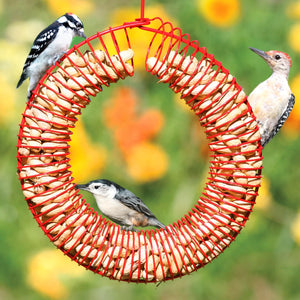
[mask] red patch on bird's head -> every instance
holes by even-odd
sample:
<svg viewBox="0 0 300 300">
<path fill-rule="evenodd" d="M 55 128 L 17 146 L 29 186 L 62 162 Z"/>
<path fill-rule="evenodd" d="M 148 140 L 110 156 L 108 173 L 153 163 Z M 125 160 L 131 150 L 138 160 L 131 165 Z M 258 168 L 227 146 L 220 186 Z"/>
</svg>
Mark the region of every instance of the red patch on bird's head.
<svg viewBox="0 0 300 300">
<path fill-rule="evenodd" d="M 284 56 L 289 62 L 290 68 L 292 65 L 292 61 L 289 55 L 286 53 L 279 51 L 275 50 L 271 50 L 265 53 L 268 55 L 276 59 L 276 55 Z"/>
</svg>

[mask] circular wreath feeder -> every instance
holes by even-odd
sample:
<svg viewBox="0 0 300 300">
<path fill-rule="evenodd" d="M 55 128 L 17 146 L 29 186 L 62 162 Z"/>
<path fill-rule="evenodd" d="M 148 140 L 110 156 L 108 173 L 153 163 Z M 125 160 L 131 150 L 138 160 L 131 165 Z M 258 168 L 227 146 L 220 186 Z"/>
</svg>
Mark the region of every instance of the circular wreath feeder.
<svg viewBox="0 0 300 300">
<path fill-rule="evenodd" d="M 141 19 L 99 32 L 72 48 L 62 59 L 49 69 L 34 91 L 23 114 L 18 137 L 18 170 L 23 192 L 33 216 L 52 243 L 77 263 L 94 272 L 113 279 L 131 282 L 158 282 L 176 278 L 190 273 L 209 263 L 227 248 L 244 226 L 254 205 L 261 179 L 262 158 L 259 129 L 244 92 L 235 79 L 217 60 L 187 34 L 158 18 L 144 19 L 142 0 Z M 194 111 L 205 131 L 209 144 L 211 161 L 208 179 L 204 191 L 190 212 L 163 230 L 154 229 L 137 232 L 125 231 L 93 210 L 75 187 L 74 179 L 70 170 L 69 145 L 71 130 L 76 124 L 76 118 L 90 101 L 90 97 L 98 95 L 102 88 L 134 74 L 134 52 L 130 42 L 130 33 L 134 29 L 153 33 L 149 46 L 145 51 L 145 69 L 158 77 L 160 82 L 165 83 L 176 93 L 180 93 L 182 100 Z M 108 49 L 108 44 L 115 46 Z"/>
</svg>

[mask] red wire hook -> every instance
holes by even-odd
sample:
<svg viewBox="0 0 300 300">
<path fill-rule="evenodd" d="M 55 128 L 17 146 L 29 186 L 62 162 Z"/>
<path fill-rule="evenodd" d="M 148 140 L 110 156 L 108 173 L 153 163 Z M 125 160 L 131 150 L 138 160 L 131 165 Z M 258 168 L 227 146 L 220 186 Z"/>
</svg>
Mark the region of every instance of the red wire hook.
<svg viewBox="0 0 300 300">
<path fill-rule="evenodd" d="M 143 19 L 144 19 L 144 15 L 145 5 L 145 0 L 141 0 L 141 9 L 140 13 L 141 11 L 141 15 L 140 18 Z"/>
</svg>

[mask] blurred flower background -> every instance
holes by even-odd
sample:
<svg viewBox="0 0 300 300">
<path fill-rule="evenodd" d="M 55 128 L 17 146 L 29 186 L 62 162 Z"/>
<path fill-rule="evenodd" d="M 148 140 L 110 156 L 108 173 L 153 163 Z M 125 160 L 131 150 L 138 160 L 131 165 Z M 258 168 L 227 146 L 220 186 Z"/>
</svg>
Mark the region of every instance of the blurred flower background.
<svg viewBox="0 0 300 300">
<path fill-rule="evenodd" d="M 0 1 L 0 45 L 1 49 L 0 64 L 1 99 L 0 104 L 0 177 L 1 197 L 0 220 L 0 255 L 1 259 L 0 278 L 0 299 L 120 299 L 194 299 L 299 299 L 300 239 L 300 200 L 298 183 L 300 178 L 300 47 L 300 1 L 250 0 L 198 0 L 186 1 L 174 0 L 146 1 L 146 17 L 160 16 L 164 21 L 170 21 L 196 40 L 226 66 L 249 95 L 254 87 L 270 75 L 269 67 L 247 48 L 254 47 L 264 50 L 276 49 L 289 53 L 293 60 L 290 76 L 291 88 L 296 97 L 296 105 L 289 119 L 281 131 L 264 150 L 264 179 L 256 205 L 245 228 L 234 243 L 220 257 L 204 268 L 193 274 L 159 286 L 130 284 L 115 282 L 86 271 L 72 262 L 51 244 L 31 216 L 24 199 L 16 173 L 16 149 L 18 129 L 25 106 L 25 98 L 28 82 L 24 83 L 17 91 L 15 87 L 33 40 L 40 31 L 63 13 L 71 11 L 79 15 L 85 26 L 85 32 L 89 36 L 110 26 L 116 26 L 139 17 L 139 1 L 53 0 Z M 199 195 L 206 180 L 209 159 L 205 137 L 196 119 L 167 87 L 157 83 L 156 79 L 144 71 L 144 60 L 150 35 L 138 29 L 129 33 L 135 53 L 135 76 L 104 89 L 84 111 L 72 135 L 71 152 L 72 170 L 77 183 L 102 177 L 111 179 L 127 187 L 140 196 L 161 221 L 167 224 L 175 221 L 191 208 Z M 85 195 L 90 203 L 94 202 L 89 195 Z"/>
</svg>

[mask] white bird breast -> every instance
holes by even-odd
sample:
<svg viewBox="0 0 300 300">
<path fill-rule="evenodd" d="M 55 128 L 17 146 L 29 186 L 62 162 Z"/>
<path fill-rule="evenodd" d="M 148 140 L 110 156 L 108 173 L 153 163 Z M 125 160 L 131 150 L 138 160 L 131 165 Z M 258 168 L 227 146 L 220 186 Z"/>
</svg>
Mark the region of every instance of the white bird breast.
<svg viewBox="0 0 300 300">
<path fill-rule="evenodd" d="M 45 51 L 45 55 L 50 57 L 56 54 L 62 54 L 68 50 L 72 42 L 73 37 L 74 35 L 72 30 L 68 28 L 61 26 L 59 30 L 55 39 L 54 40 Z"/>
<path fill-rule="evenodd" d="M 113 217 L 111 218 L 122 220 L 128 216 L 136 214 L 136 212 L 123 204 L 118 200 L 114 198 L 112 198 L 102 197 L 98 195 L 94 195 L 96 200 L 97 205 L 101 212 L 108 217 Z"/>
</svg>

